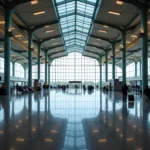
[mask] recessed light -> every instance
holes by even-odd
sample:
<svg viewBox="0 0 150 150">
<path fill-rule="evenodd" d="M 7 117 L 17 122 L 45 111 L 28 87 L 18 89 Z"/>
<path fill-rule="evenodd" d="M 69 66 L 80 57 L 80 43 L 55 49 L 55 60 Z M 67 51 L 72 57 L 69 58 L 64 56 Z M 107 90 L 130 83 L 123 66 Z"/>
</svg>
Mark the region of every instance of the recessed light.
<svg viewBox="0 0 150 150">
<path fill-rule="evenodd" d="M 52 139 L 48 138 L 45 138 L 44 141 L 47 142 L 52 142 Z"/>
<path fill-rule="evenodd" d="M 31 3 L 33 5 L 37 4 L 39 2 L 36 0 L 32 0 Z"/>
<path fill-rule="evenodd" d="M 48 25 L 46 26 L 44 27 L 46 28 L 51 27 Z"/>
<path fill-rule="evenodd" d="M 125 43 L 129 44 L 132 42 L 128 41 Z"/>
<path fill-rule="evenodd" d="M 54 41 L 56 39 L 51 39 L 51 41 Z"/>
<path fill-rule="evenodd" d="M 46 33 L 50 33 L 54 31 L 53 29 L 52 30 L 48 30 L 44 32 Z"/>
<path fill-rule="evenodd" d="M 116 4 L 121 5 L 123 5 L 123 2 L 119 0 L 117 0 L 116 3 Z"/>
<path fill-rule="evenodd" d="M 148 24 L 150 24 L 150 21 L 148 21 Z"/>
<path fill-rule="evenodd" d="M 137 38 L 139 36 L 135 35 L 131 35 L 132 38 Z"/>
<path fill-rule="evenodd" d="M 109 27 L 105 25 L 102 27 L 107 28 Z"/>
<path fill-rule="evenodd" d="M 99 32 L 106 33 L 108 32 L 104 30 L 99 30 Z"/>
<path fill-rule="evenodd" d="M 127 141 L 133 141 L 135 139 L 131 138 L 127 138 Z"/>
<path fill-rule="evenodd" d="M 120 16 L 120 13 L 118 12 L 112 11 L 108 11 L 109 14 L 111 14 L 115 15 Z"/>
<path fill-rule="evenodd" d="M 59 43 L 57 43 L 52 43 L 52 45 L 55 45 Z"/>
<path fill-rule="evenodd" d="M 102 142 L 106 142 L 108 140 L 106 139 L 102 139 L 98 141 L 101 143 Z"/>
<path fill-rule="evenodd" d="M 0 21 L 0 25 L 5 24 L 5 21 Z"/>
<path fill-rule="evenodd" d="M 45 11 L 40 11 L 38 12 L 34 12 L 33 15 L 40 15 L 45 13 Z"/>
<path fill-rule="evenodd" d="M 95 43 L 93 44 L 99 45 L 99 43 Z"/>
<path fill-rule="evenodd" d="M 24 35 L 15 35 L 16 38 L 19 38 L 23 36 Z"/>
<path fill-rule="evenodd" d="M 96 39 L 100 41 L 102 39 Z"/>
<path fill-rule="evenodd" d="M 28 41 L 23 41 L 23 43 L 28 43 Z"/>
</svg>

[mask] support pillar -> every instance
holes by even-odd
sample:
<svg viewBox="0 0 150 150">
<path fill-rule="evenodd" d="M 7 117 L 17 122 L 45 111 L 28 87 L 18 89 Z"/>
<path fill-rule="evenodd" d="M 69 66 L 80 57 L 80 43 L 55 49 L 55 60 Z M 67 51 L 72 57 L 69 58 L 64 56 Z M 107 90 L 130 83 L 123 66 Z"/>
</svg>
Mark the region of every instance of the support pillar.
<svg viewBox="0 0 150 150">
<path fill-rule="evenodd" d="M 112 63 L 112 79 L 115 79 L 115 47 L 116 43 L 114 41 L 112 44 L 112 56 L 113 54 Z"/>
<path fill-rule="evenodd" d="M 140 76 L 142 76 L 142 60 L 140 60 Z"/>
<path fill-rule="evenodd" d="M 45 51 L 45 82 L 47 85 L 47 65 L 48 67 L 47 63 L 48 65 L 47 60 L 47 51 Z"/>
<path fill-rule="evenodd" d="M 28 34 L 28 86 L 31 87 L 32 87 L 32 49 L 31 51 L 32 43 L 32 32 L 29 31 Z"/>
<path fill-rule="evenodd" d="M 125 84 L 126 82 L 126 34 L 124 31 L 122 34 L 122 47 L 123 45 L 122 52 L 122 79 Z"/>
<path fill-rule="evenodd" d="M 106 49 L 105 54 L 105 62 L 106 60 L 105 65 L 105 80 L 107 83 L 108 79 L 108 51 Z"/>
<path fill-rule="evenodd" d="M 41 47 L 41 43 L 38 43 L 38 80 L 40 80 L 40 53 Z"/>
<path fill-rule="evenodd" d="M 48 71 L 48 84 L 50 87 L 50 67 L 51 65 L 50 58 L 49 58 Z"/>
<path fill-rule="evenodd" d="M 12 62 L 12 76 L 15 77 L 15 62 Z M 13 86 L 15 86 L 15 82 L 13 80 Z"/>
<path fill-rule="evenodd" d="M 147 24 L 148 18 L 148 11 L 145 7 L 145 9 L 143 8 L 140 13 L 141 15 L 141 28 L 143 32 L 141 38 L 141 46 L 142 52 L 141 50 L 142 54 L 142 90 L 144 93 L 144 89 L 147 84 L 148 86 L 148 22 Z"/>
<path fill-rule="evenodd" d="M 137 64 L 139 63 L 135 62 L 135 77 L 137 77 Z"/>
<path fill-rule="evenodd" d="M 12 62 L 12 76 L 15 77 L 15 62 Z"/>
<path fill-rule="evenodd" d="M 100 90 L 102 87 L 102 58 L 101 56 L 99 61 L 100 69 Z"/>
<path fill-rule="evenodd" d="M 11 50 L 11 37 L 10 33 L 11 29 L 10 31 L 12 24 L 12 11 L 7 9 L 5 11 L 5 30 L 4 49 L 5 49 L 4 52 L 4 83 L 5 83 L 7 88 L 6 89 L 6 94 L 9 95 L 10 95 L 10 66 L 11 58 L 10 54 Z"/>
</svg>

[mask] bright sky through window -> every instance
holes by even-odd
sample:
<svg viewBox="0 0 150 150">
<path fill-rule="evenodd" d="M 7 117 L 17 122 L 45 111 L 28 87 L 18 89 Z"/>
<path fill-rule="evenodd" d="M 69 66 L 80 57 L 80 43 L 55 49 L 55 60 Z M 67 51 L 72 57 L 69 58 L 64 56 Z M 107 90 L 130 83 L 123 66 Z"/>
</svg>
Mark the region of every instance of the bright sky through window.
<svg viewBox="0 0 150 150">
<path fill-rule="evenodd" d="M 68 52 L 72 51 L 76 51 L 83 52 L 84 50 L 84 49 L 90 28 L 92 23 L 92 19 L 97 0 L 85 0 L 81 1 L 75 0 L 70 1 L 66 0 L 55 0 L 56 2 L 58 13 L 60 20 L 60 24 L 62 31 L 63 36 L 66 48 L 66 49 Z"/>
</svg>

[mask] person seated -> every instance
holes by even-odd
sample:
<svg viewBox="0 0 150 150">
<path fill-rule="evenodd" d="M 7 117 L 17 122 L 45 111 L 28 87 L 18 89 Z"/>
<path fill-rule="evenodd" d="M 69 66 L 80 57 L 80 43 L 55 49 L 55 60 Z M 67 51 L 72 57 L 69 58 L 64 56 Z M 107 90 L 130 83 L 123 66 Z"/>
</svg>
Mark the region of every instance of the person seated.
<svg viewBox="0 0 150 150">
<path fill-rule="evenodd" d="M 1 87 L 1 94 L 5 94 L 6 90 L 7 87 L 5 83 L 3 83 Z"/>
<path fill-rule="evenodd" d="M 6 90 L 7 87 L 6 87 L 5 83 L 3 83 L 1 88 L 5 90 Z"/>
</svg>

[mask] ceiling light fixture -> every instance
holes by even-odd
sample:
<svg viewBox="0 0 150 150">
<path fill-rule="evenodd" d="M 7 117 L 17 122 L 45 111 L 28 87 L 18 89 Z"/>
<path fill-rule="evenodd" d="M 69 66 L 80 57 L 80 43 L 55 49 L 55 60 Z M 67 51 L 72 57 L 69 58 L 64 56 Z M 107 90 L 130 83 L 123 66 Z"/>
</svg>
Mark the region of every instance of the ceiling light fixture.
<svg viewBox="0 0 150 150">
<path fill-rule="evenodd" d="M 27 41 L 23 41 L 24 44 L 29 42 Z"/>
<path fill-rule="evenodd" d="M 129 44 L 132 42 L 128 41 L 125 43 Z"/>
<path fill-rule="evenodd" d="M 95 45 L 99 45 L 99 43 L 94 43 Z"/>
<path fill-rule="evenodd" d="M 59 43 L 57 43 L 52 43 L 52 45 L 55 45 Z"/>
<path fill-rule="evenodd" d="M 51 41 L 54 41 L 56 39 L 51 39 Z"/>
<path fill-rule="evenodd" d="M 102 39 L 96 39 L 100 41 Z"/>
<path fill-rule="evenodd" d="M 106 139 L 103 139 L 99 140 L 99 142 L 106 142 L 108 140 Z"/>
<path fill-rule="evenodd" d="M 107 28 L 109 27 L 105 25 L 102 27 Z"/>
<path fill-rule="evenodd" d="M 44 141 L 47 142 L 52 142 L 52 139 L 48 138 L 45 138 Z"/>
<path fill-rule="evenodd" d="M 132 38 L 137 38 L 139 36 L 135 35 L 131 35 Z"/>
<path fill-rule="evenodd" d="M 121 5 L 123 5 L 123 1 L 117 0 L 116 3 L 116 4 Z"/>
<path fill-rule="evenodd" d="M 108 11 L 109 14 L 120 16 L 120 13 L 118 12 L 112 11 Z"/>
<path fill-rule="evenodd" d="M 45 13 L 45 11 L 40 11 L 38 12 L 34 12 L 33 15 L 34 15 L 37 16 L 35 15 L 40 15 Z"/>
<path fill-rule="evenodd" d="M 104 30 L 99 30 L 99 32 L 106 33 L 108 32 Z"/>
<path fill-rule="evenodd" d="M 150 24 L 150 21 L 148 21 L 148 24 Z"/>
<path fill-rule="evenodd" d="M 19 38 L 23 36 L 24 35 L 15 35 L 15 38 Z"/>
<path fill-rule="evenodd" d="M 31 0 L 31 4 L 34 5 L 38 3 L 38 1 L 36 0 Z"/>
<path fill-rule="evenodd" d="M 46 26 L 44 27 L 46 28 L 51 27 L 48 25 Z"/>
<path fill-rule="evenodd" d="M 5 21 L 0 21 L 0 25 L 5 24 Z"/>
<path fill-rule="evenodd" d="M 44 32 L 46 33 L 50 33 L 54 31 L 53 29 L 52 30 L 48 30 Z"/>
</svg>

